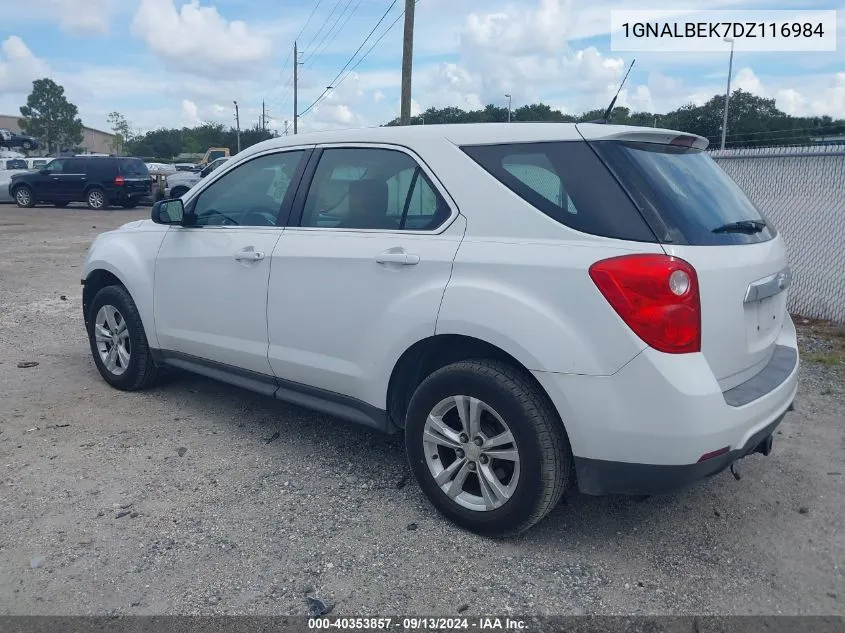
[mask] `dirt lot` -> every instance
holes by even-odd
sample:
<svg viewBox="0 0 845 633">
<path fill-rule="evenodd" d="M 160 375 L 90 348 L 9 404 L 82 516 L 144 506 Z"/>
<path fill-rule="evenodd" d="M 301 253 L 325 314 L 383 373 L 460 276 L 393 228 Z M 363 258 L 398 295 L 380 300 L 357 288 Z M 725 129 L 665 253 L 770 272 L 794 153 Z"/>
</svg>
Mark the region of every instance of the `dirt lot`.
<svg viewBox="0 0 845 633">
<path fill-rule="evenodd" d="M 796 409 L 779 428 L 772 457 L 753 456 L 739 463 L 740 481 L 726 472 L 690 490 L 670 496 L 646 499 L 570 497 L 544 522 L 518 540 L 492 542 L 458 530 L 437 516 L 409 477 L 401 441 L 197 377 L 177 373 L 152 391 L 128 395 L 108 388 L 94 369 L 82 324 L 80 272 L 87 247 L 95 234 L 148 214 L 148 210 L 92 212 L 79 208 L 25 210 L 0 204 L 0 614 L 221 613 L 306 614 L 306 592 L 334 606 L 334 614 L 573 614 L 582 613 L 845 614 L 845 439 L 845 332 L 815 322 L 801 325 L 805 358 Z M 36 367 L 18 368 L 21 361 L 37 361 Z"/>
</svg>

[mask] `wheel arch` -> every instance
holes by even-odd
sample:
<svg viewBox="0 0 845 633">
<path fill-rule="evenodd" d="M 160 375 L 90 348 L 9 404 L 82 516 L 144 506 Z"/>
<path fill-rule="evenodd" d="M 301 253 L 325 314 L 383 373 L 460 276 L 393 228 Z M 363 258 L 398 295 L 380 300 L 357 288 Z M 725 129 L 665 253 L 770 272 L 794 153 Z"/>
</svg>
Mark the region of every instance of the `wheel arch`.
<svg viewBox="0 0 845 633">
<path fill-rule="evenodd" d="M 113 272 L 104 268 L 98 268 L 91 271 L 83 281 L 83 291 L 82 296 L 83 312 L 83 316 L 86 327 L 89 325 L 88 320 L 91 303 L 98 292 L 107 286 L 118 285 L 124 288 L 131 294 L 125 283 Z"/>
<path fill-rule="evenodd" d="M 515 367 L 525 374 L 528 380 L 538 388 L 548 400 L 558 418 L 560 418 L 548 393 L 524 363 L 508 352 L 499 347 L 481 339 L 461 334 L 436 334 L 412 344 L 399 358 L 392 370 L 388 384 L 386 401 L 390 419 L 398 428 L 403 428 L 408 405 L 416 387 L 428 376 L 444 366 L 464 360 L 477 359 L 501 360 Z M 561 419 L 561 425 L 566 427 Z"/>
</svg>

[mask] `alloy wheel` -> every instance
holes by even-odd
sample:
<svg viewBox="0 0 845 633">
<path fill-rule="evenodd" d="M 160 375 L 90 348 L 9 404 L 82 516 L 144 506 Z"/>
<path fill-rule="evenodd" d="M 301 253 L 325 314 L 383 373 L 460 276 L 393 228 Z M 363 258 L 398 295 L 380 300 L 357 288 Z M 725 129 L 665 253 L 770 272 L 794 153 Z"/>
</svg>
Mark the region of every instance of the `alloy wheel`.
<svg viewBox="0 0 845 633">
<path fill-rule="evenodd" d="M 26 187 L 22 187 L 17 190 L 15 194 L 16 198 L 16 202 L 21 206 L 25 207 L 30 205 L 32 201 L 32 197 L 30 191 Z"/>
<path fill-rule="evenodd" d="M 94 325 L 95 342 L 100 359 L 104 367 L 112 374 L 116 376 L 122 375 L 128 368 L 131 357 L 131 343 L 126 321 L 119 311 L 112 305 L 103 305 L 97 313 Z"/>
<path fill-rule="evenodd" d="M 102 209 L 105 203 L 105 199 L 104 194 L 100 191 L 95 189 L 91 191 L 88 195 L 88 203 L 91 208 L 96 209 Z"/>
<path fill-rule="evenodd" d="M 462 507 L 479 512 L 496 510 L 508 502 L 516 490 L 520 474 L 520 457 L 515 438 L 504 419 L 489 405 L 478 398 L 462 395 L 456 395 L 443 399 L 430 412 L 425 423 L 422 440 L 426 463 L 435 482 L 442 492 Z"/>
</svg>

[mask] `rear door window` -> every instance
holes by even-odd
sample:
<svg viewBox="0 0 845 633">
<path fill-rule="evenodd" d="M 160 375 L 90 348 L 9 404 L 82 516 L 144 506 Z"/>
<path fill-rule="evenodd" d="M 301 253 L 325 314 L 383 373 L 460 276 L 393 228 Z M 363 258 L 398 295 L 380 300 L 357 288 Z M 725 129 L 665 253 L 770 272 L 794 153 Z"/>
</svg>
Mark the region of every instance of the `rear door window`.
<svg viewBox="0 0 845 633">
<path fill-rule="evenodd" d="M 430 231 L 442 225 L 450 215 L 450 209 L 413 158 L 402 151 L 380 148 L 331 148 L 323 151 L 309 188 L 300 225 L 304 227 L 335 229 L 384 230 L 391 231 L 411 230 Z"/>
<path fill-rule="evenodd" d="M 464 146 L 462 150 L 499 182 L 523 200 L 556 221 L 580 232 L 624 240 L 648 242 L 656 242 L 656 236 L 625 192 L 588 144 L 582 141 L 549 142 Z"/>
<path fill-rule="evenodd" d="M 79 175 L 85 173 L 85 159 L 75 158 L 69 158 L 64 160 L 64 163 L 62 169 L 62 173 L 68 175 Z"/>
<path fill-rule="evenodd" d="M 771 240 L 776 234 L 775 229 L 738 186 L 703 150 L 682 146 L 637 142 L 597 141 L 592 144 L 637 204 L 661 226 L 658 231 L 662 241 L 693 245 L 722 245 L 755 243 Z"/>
</svg>

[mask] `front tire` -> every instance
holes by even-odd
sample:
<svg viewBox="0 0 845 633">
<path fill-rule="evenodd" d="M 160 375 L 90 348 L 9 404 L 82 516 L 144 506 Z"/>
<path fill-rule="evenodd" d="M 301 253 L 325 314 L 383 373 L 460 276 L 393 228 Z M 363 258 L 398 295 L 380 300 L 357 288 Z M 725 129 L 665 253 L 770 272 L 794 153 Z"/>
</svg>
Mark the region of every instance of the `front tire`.
<svg viewBox="0 0 845 633">
<path fill-rule="evenodd" d="M 28 185 L 20 185 L 14 189 L 14 198 L 19 208 L 31 208 L 35 206 L 35 198 L 33 190 Z"/>
<path fill-rule="evenodd" d="M 522 371 L 504 362 L 488 360 L 470 360 L 451 364 L 433 373 L 418 387 L 410 402 L 406 422 L 406 448 L 411 468 L 425 495 L 440 512 L 459 526 L 476 533 L 489 536 L 511 536 L 526 530 L 541 520 L 557 505 L 567 486 L 572 460 L 569 446 L 563 426 L 547 397 Z"/>
<path fill-rule="evenodd" d="M 142 389 L 152 384 L 157 376 L 157 368 L 154 363 L 139 313 L 132 298 L 124 287 L 115 285 L 103 288 L 95 296 L 90 307 L 87 321 L 90 346 L 95 363 L 102 377 L 112 386 L 120 390 L 133 391 Z"/>
</svg>

